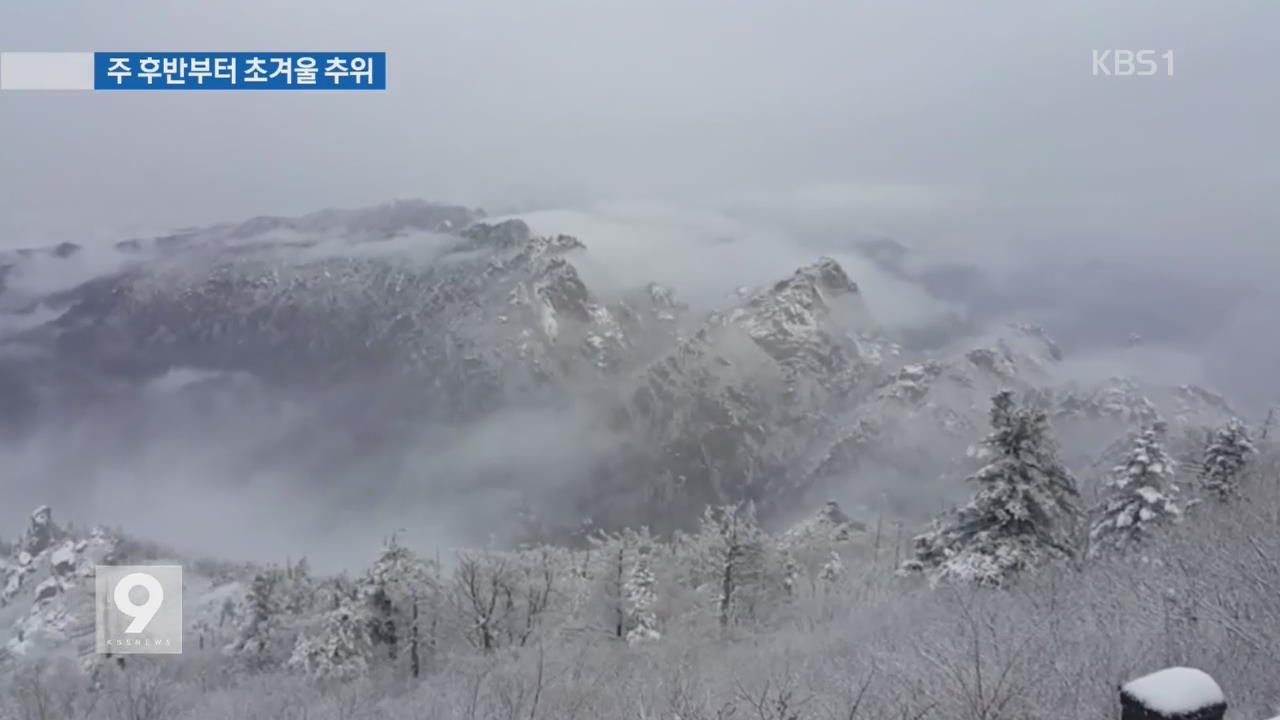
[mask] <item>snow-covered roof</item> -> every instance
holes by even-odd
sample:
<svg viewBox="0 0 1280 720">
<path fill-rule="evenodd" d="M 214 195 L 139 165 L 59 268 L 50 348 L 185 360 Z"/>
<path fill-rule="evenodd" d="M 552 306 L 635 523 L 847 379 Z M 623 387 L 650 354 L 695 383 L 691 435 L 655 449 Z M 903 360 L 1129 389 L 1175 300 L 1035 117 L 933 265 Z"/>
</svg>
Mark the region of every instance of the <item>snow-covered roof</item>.
<svg viewBox="0 0 1280 720">
<path fill-rule="evenodd" d="M 1220 687 L 1213 678 L 1201 670 L 1184 667 L 1172 667 L 1134 680 L 1122 686 L 1122 691 L 1152 710 L 1168 715 L 1186 714 L 1209 706 L 1225 703 L 1225 697 Z"/>
</svg>

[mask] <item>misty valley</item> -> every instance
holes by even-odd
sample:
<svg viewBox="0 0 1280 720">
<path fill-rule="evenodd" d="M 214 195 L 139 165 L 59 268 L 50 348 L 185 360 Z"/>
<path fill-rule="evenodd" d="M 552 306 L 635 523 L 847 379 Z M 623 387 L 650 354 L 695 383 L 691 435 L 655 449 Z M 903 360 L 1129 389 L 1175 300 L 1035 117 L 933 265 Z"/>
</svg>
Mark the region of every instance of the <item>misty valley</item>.
<svg viewBox="0 0 1280 720">
<path fill-rule="evenodd" d="M 1135 718 L 1264 717 L 1280 711 L 1275 669 L 1280 652 L 1280 455 L 1266 390 L 1236 398 L 1156 369 L 1136 327 L 1103 351 L 1055 342 L 1052 315 L 937 312 L 920 322 L 901 323 L 911 293 L 878 298 L 871 289 L 917 284 L 975 306 L 991 298 L 969 281 L 982 266 L 951 265 L 932 278 L 908 271 L 911 249 L 884 239 L 735 277 L 728 257 L 753 251 L 741 238 L 716 235 L 708 254 L 670 262 L 655 244 L 652 268 L 687 263 L 708 278 L 669 285 L 589 233 L 543 232 L 541 220 L 413 199 L 368 207 L 252 219 L 91 246 L 72 243 L 0 252 L 0 444 L 6 509 L 19 508 L 24 525 L 0 544 L 0 716 L 3 720 L 249 718 L 1005 719 L 1114 716 L 1120 701 Z M 96 566 L 182 566 L 180 639 L 180 655 L 95 652 Z M 1188 689 L 1178 707 L 1159 704 L 1173 685 Z M 1195 674 L 1142 677 L 1168 667 Z"/>
</svg>

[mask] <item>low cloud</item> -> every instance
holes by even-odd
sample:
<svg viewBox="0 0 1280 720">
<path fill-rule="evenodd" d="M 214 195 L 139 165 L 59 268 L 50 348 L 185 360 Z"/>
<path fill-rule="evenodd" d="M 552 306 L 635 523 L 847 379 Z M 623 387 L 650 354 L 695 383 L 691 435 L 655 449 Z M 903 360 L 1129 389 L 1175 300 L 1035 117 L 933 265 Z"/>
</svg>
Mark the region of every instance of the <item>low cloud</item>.
<svg viewBox="0 0 1280 720">
<path fill-rule="evenodd" d="M 854 239 L 847 235 L 818 236 L 780 221 L 774 226 L 761 219 L 767 207 L 748 213 L 741 204 L 736 212 L 647 204 L 610 204 L 583 210 L 545 210 L 520 215 L 536 233 L 575 235 L 587 245 L 587 253 L 574 259 L 590 286 L 605 292 L 638 287 L 652 280 L 673 288 L 681 300 L 700 310 L 731 305 L 738 287 L 758 287 L 778 280 L 825 255 L 837 259 L 860 288 L 876 320 L 891 330 L 939 322 L 962 309 L 934 298 L 920 286 L 890 274 L 856 252 Z"/>
</svg>

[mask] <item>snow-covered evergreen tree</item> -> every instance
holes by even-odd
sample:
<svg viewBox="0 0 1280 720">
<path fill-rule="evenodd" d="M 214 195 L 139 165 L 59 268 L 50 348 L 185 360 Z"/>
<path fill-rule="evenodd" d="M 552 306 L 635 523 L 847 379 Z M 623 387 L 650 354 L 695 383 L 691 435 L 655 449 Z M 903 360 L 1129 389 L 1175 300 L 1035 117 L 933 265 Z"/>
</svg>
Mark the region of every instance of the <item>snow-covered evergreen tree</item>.
<svg viewBox="0 0 1280 720">
<path fill-rule="evenodd" d="M 1224 426 L 1215 432 L 1206 448 L 1201 471 L 1201 480 L 1205 489 L 1223 501 L 1233 498 L 1238 492 L 1239 475 L 1250 458 L 1257 450 L 1249 437 L 1247 427 L 1238 419 L 1233 418 Z"/>
<path fill-rule="evenodd" d="M 389 659 L 394 662 L 400 657 L 401 648 L 408 646 L 410 670 L 416 672 L 418 668 L 418 644 L 421 634 L 421 603 L 437 594 L 432 585 L 433 573 L 428 563 L 404 546 L 392 535 L 360 584 L 359 592 L 366 605 L 366 613 L 370 623 L 369 636 L 373 645 L 385 648 Z"/>
<path fill-rule="evenodd" d="M 317 610 L 333 606 L 325 600 L 332 581 L 321 582 L 312 577 L 306 560 L 286 563 L 284 567 L 267 567 L 254 575 L 242 601 L 223 607 L 219 624 L 230 618 L 236 618 L 238 623 L 234 638 L 224 650 L 239 657 L 251 667 L 257 669 L 276 666 L 286 661 L 295 644 L 299 627 L 313 618 Z"/>
<path fill-rule="evenodd" d="M 237 638 L 229 649 L 233 653 L 243 657 L 254 666 L 271 665 L 279 660 L 275 656 L 275 649 L 281 641 L 280 635 L 283 629 L 283 602 L 279 592 L 280 588 L 281 574 L 277 569 L 269 569 L 256 574 L 251 582 L 244 601 L 243 621 Z"/>
<path fill-rule="evenodd" d="M 1177 520 L 1181 513 L 1174 499 L 1176 488 L 1173 484 L 1175 464 L 1162 445 L 1164 427 L 1162 423 L 1144 431 L 1136 437 L 1124 463 L 1115 467 L 1106 484 L 1107 494 L 1100 517 L 1094 523 L 1090 531 L 1091 552 L 1095 553 L 1105 548 L 1121 549 L 1150 534 L 1154 527 Z"/>
<path fill-rule="evenodd" d="M 299 636 L 288 663 L 292 667 L 317 680 L 340 679 L 350 679 L 362 675 L 368 670 L 370 657 L 373 651 L 373 642 L 369 632 L 371 625 L 366 601 L 356 593 L 343 599 L 339 607 L 325 613 L 317 630 L 312 633 L 304 633 Z"/>
<path fill-rule="evenodd" d="M 638 548 L 636 559 L 624 588 L 628 609 L 627 616 L 629 629 L 626 638 L 628 643 L 634 645 L 660 639 L 660 634 L 657 629 L 657 619 L 654 612 L 656 577 L 652 564 L 651 549 L 648 545 Z"/>
<path fill-rule="evenodd" d="M 956 579 L 997 585 L 1016 572 L 1031 568 L 1047 557 L 1073 555 L 1071 533 L 1079 515 L 1077 486 L 1071 474 L 1062 464 L 1045 412 L 1040 408 L 1017 405 L 1010 390 L 995 394 L 990 417 L 993 430 L 985 440 L 980 456 L 993 459 L 968 479 L 980 487 L 973 499 L 944 521 L 936 521 L 932 530 L 915 538 L 916 558 L 903 566 L 906 571 L 929 571 L 935 579 Z"/>
</svg>

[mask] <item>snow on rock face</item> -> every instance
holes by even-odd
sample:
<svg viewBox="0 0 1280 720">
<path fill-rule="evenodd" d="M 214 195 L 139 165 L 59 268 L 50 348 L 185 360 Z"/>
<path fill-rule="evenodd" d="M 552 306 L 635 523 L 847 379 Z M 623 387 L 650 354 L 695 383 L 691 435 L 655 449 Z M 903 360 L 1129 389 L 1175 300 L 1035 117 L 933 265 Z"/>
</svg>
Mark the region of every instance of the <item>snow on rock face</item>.
<svg viewBox="0 0 1280 720">
<path fill-rule="evenodd" d="M 831 430 L 832 409 L 865 393 L 879 380 L 880 368 L 862 353 L 879 335 L 854 284 L 834 260 L 824 259 L 750 295 L 736 307 L 710 314 L 690 332 L 681 332 L 673 345 L 632 380 L 625 405 L 619 410 L 619 432 L 636 439 L 636 454 L 610 479 L 618 489 L 613 498 L 643 486 L 648 496 L 638 501 L 680 508 L 680 513 L 664 512 L 662 520 L 676 526 L 695 521 L 699 507 L 751 499 L 767 515 L 797 495 L 804 459 Z M 665 292 L 650 287 L 650 298 L 660 310 L 671 304 Z"/>
<path fill-rule="evenodd" d="M 69 539 L 50 555 L 50 564 L 54 571 L 60 574 L 69 574 L 76 569 L 76 551 L 77 543 Z"/>
<path fill-rule="evenodd" d="M 1225 697 L 1218 683 L 1206 673 L 1198 669 L 1183 667 L 1173 667 L 1136 679 L 1122 686 L 1122 693 L 1137 701 L 1147 708 L 1168 716 L 1185 715 L 1210 707 L 1225 704 Z"/>
<path fill-rule="evenodd" d="M 995 337 L 983 339 L 987 345 L 910 362 L 889 373 L 888 377 L 846 420 L 848 428 L 811 469 L 809 481 L 813 485 L 829 478 L 852 477 L 863 463 L 880 468 L 889 467 L 907 477 L 936 476 L 948 471 L 951 460 L 964 454 L 964 448 L 982 433 L 992 394 L 1007 387 L 1025 391 L 1043 382 L 1052 363 L 1060 356 L 1057 346 L 1034 326 L 1013 325 Z"/>
<path fill-rule="evenodd" d="M 1069 391 L 1064 394 L 1056 411 L 1058 417 L 1078 416 L 1096 418 L 1105 417 L 1137 424 L 1150 424 L 1160 420 L 1160 414 L 1154 404 L 1132 379 L 1116 377 L 1108 380 L 1102 387 L 1092 388 L 1084 392 Z"/>
<path fill-rule="evenodd" d="M 33 511 L 30 518 L 30 524 L 23 542 L 24 549 L 32 555 L 38 554 L 47 548 L 52 543 L 56 530 L 52 520 L 52 510 L 47 506 L 40 506 Z"/>
<path fill-rule="evenodd" d="M 847 323 L 850 329 L 861 332 L 874 331 L 874 325 L 856 286 L 834 260 L 824 257 L 815 264 L 797 269 L 793 275 L 750 297 L 745 304 L 719 316 L 716 320 L 742 328 L 755 343 L 778 363 L 801 372 L 817 372 L 820 378 L 848 373 L 851 367 L 862 364 L 863 359 L 855 356 L 855 347 L 843 348 L 828 335 Z"/>
<path fill-rule="evenodd" d="M 61 592 L 62 588 L 60 583 L 56 578 L 50 577 L 41 582 L 36 588 L 34 594 L 37 602 L 50 598 Z"/>
</svg>

